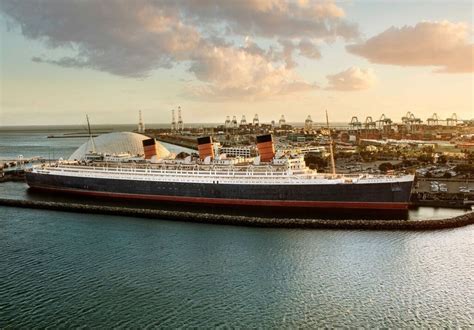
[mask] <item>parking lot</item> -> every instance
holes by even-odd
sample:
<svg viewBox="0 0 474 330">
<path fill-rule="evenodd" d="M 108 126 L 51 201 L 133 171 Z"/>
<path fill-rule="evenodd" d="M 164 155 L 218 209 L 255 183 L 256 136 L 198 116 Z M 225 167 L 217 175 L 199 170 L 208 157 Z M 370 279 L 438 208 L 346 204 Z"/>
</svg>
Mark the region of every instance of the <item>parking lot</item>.
<svg viewBox="0 0 474 330">
<path fill-rule="evenodd" d="M 417 184 L 415 188 L 416 192 L 444 193 L 455 193 L 474 194 L 474 181 L 472 180 L 468 181 L 464 180 L 428 179 L 420 179 Z"/>
</svg>

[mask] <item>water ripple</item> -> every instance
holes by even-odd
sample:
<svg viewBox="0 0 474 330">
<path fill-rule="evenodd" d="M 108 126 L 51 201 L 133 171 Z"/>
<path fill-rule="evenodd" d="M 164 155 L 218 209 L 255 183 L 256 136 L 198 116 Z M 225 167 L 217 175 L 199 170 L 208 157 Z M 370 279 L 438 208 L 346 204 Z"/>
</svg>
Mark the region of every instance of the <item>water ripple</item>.
<svg viewBox="0 0 474 330">
<path fill-rule="evenodd" d="M 408 232 L 316 231 L 233 227 L 135 219 L 97 215 L 88 215 L 10 208 L 1 209 L 0 224 L 0 327 L 26 328 L 37 327 L 90 327 L 145 328 L 208 327 L 223 328 L 376 327 L 408 328 L 473 327 L 474 294 L 473 227 L 424 233 Z"/>
</svg>

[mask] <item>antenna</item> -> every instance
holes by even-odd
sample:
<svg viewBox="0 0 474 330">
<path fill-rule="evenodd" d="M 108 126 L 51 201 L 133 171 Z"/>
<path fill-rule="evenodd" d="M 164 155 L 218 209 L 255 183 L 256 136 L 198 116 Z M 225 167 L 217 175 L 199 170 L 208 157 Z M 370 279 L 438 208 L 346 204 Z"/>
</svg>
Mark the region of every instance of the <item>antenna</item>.
<svg viewBox="0 0 474 330">
<path fill-rule="evenodd" d="M 145 131 L 145 127 L 142 117 L 142 112 L 143 111 L 139 110 L 139 118 L 138 129 L 138 133 L 144 133 Z"/>
<path fill-rule="evenodd" d="M 89 119 L 88 115 L 86 115 L 87 122 L 88 128 L 89 137 L 92 145 L 93 153 L 96 153 L 96 149 L 95 145 L 91 131 Z"/>
<path fill-rule="evenodd" d="M 327 127 L 329 132 L 330 144 L 330 153 L 332 170 L 332 174 L 335 175 L 336 175 L 336 171 L 334 158 L 333 147 L 333 142 L 329 125 L 328 114 L 326 109 L 326 117 Z"/>
<path fill-rule="evenodd" d="M 178 131 L 182 131 L 184 128 L 184 126 L 181 114 L 181 108 L 182 107 L 178 106 L 178 118 L 177 129 Z"/>
<path fill-rule="evenodd" d="M 171 131 L 175 131 L 176 129 L 175 111 L 176 110 L 172 109 L 172 116 L 171 127 Z"/>
</svg>

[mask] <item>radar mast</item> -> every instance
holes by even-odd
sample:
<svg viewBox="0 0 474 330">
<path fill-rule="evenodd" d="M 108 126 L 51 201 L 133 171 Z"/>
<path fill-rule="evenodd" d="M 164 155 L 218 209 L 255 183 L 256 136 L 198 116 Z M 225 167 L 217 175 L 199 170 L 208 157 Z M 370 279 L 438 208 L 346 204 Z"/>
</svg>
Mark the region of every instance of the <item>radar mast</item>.
<svg viewBox="0 0 474 330">
<path fill-rule="evenodd" d="M 91 130 L 89 119 L 88 115 L 86 115 L 87 122 L 88 128 L 89 137 L 92 147 L 92 152 L 95 153 L 96 153 L 96 148 L 93 137 Z"/>
<path fill-rule="evenodd" d="M 336 170 L 334 157 L 333 146 L 333 142 L 331 132 L 329 125 L 328 114 L 327 109 L 326 111 L 326 119 L 328 132 L 329 136 L 330 148 L 330 154 L 331 160 L 332 174 L 335 175 L 336 175 Z"/>
</svg>

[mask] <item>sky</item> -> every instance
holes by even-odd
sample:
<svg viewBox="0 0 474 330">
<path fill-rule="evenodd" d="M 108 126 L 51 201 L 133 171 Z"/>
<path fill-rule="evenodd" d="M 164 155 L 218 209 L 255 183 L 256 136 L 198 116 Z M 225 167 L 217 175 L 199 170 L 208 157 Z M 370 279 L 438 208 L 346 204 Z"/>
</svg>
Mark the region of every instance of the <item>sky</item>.
<svg viewBox="0 0 474 330">
<path fill-rule="evenodd" d="M 316 123 L 324 121 L 327 108 L 331 122 L 349 122 L 354 115 L 363 122 L 368 115 L 377 120 L 383 114 L 397 122 L 409 111 L 424 121 L 434 113 L 440 118 L 448 118 L 455 112 L 460 119 L 474 119 L 474 10 L 472 1 L 400 1 L 222 0 L 96 0 L 0 0 L 0 126 L 19 125 L 81 125 L 87 113 L 94 124 L 129 124 L 138 122 L 138 110 L 142 111 L 145 123 L 167 123 L 171 121 L 171 110 L 181 106 L 184 123 L 224 122 L 226 116 L 246 117 L 249 122 L 258 113 L 261 122 L 277 121 L 283 114 L 288 122 L 302 122 L 309 114 Z"/>
</svg>

